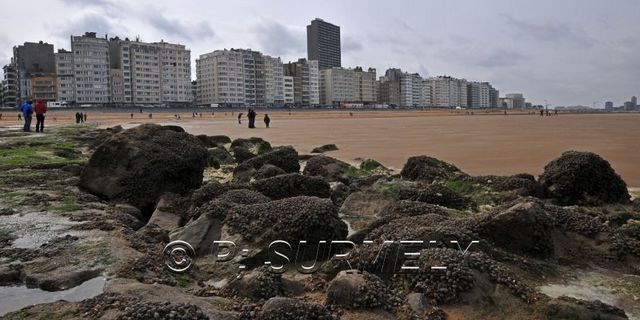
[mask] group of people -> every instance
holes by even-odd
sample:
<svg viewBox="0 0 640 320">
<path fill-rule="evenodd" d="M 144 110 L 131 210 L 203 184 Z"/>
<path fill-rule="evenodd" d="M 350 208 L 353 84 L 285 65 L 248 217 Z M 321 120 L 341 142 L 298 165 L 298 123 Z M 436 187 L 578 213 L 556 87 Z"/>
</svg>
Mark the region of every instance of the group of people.
<svg viewBox="0 0 640 320">
<path fill-rule="evenodd" d="M 87 114 L 85 113 L 80 112 L 76 112 L 75 117 L 76 123 L 83 123 L 87 121 Z"/>
<path fill-rule="evenodd" d="M 37 100 L 34 107 L 32 100 L 29 100 L 22 103 L 20 110 L 19 118 L 25 119 L 24 120 L 23 132 L 30 132 L 31 130 L 32 119 L 34 112 L 36 115 L 36 132 L 43 132 L 44 128 L 44 124 L 45 116 L 47 109 L 46 103 L 42 100 Z"/>
<path fill-rule="evenodd" d="M 257 114 L 253 108 L 249 108 L 247 112 L 248 124 L 248 128 L 255 128 L 255 120 L 257 116 Z M 266 128 L 269 128 L 270 122 L 271 121 L 269 116 L 265 113 L 263 120 L 265 124 Z M 242 124 L 242 119 L 243 113 L 239 113 L 238 116 L 238 124 Z"/>
</svg>

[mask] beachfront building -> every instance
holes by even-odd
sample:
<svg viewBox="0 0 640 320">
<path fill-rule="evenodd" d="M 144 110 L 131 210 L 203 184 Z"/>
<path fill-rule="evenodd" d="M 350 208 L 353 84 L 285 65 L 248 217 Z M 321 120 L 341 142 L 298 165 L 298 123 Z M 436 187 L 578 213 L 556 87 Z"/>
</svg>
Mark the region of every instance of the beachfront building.
<svg viewBox="0 0 640 320">
<path fill-rule="evenodd" d="M 499 92 L 493 88 L 488 82 L 478 82 L 474 81 L 468 83 L 467 90 L 468 108 L 498 108 L 498 103 L 497 97 Z"/>
<path fill-rule="evenodd" d="M 506 95 L 504 98 L 500 98 L 501 103 L 500 104 L 501 108 L 512 109 L 524 109 L 525 107 L 525 99 L 521 93 L 511 93 Z"/>
<path fill-rule="evenodd" d="M 401 102 L 401 83 L 402 73 L 401 69 L 393 68 L 386 69 L 385 76 L 381 76 L 378 82 L 378 102 L 381 103 L 388 104 L 392 106 L 399 106 Z"/>
<path fill-rule="evenodd" d="M 294 104 L 295 102 L 294 77 L 290 76 L 283 76 L 284 86 L 284 103 L 289 106 Z"/>
<path fill-rule="evenodd" d="M 344 103 L 356 102 L 358 98 L 356 87 L 355 72 L 351 69 L 350 69 L 336 67 L 328 69 L 320 70 L 320 103 L 323 105 L 329 105 L 338 106 Z"/>
<path fill-rule="evenodd" d="M 323 19 L 315 18 L 307 28 L 307 42 L 308 60 L 313 60 L 318 61 L 320 70 L 336 67 L 341 67 L 341 50 L 340 27 L 324 21 Z"/>
<path fill-rule="evenodd" d="M 110 102 L 117 104 L 151 105 L 160 104 L 177 105 L 191 103 L 191 75 L 190 52 L 184 45 L 164 42 L 146 43 L 138 40 L 132 41 L 116 37 L 109 40 L 110 62 L 112 91 L 113 95 Z"/>
<path fill-rule="evenodd" d="M 312 60 L 308 60 L 303 58 L 295 62 L 290 62 L 283 65 L 284 71 L 284 75 L 293 77 L 294 83 L 294 105 L 299 106 L 315 106 L 320 104 L 320 85 L 318 61 Z"/>
<path fill-rule="evenodd" d="M 360 67 L 352 69 L 334 67 L 329 69 L 320 70 L 320 103 L 324 105 L 341 106 L 345 103 L 349 103 L 365 105 L 376 102 L 376 71 L 373 67 L 365 71 Z"/>
<path fill-rule="evenodd" d="M 284 103 L 284 83 L 283 66 L 279 58 L 274 58 L 249 49 L 224 49 L 201 55 L 196 61 L 196 74 L 197 78 L 196 93 L 196 98 L 199 104 L 203 105 L 216 104 L 221 104 L 225 106 L 266 105 L 280 105 Z"/>
<path fill-rule="evenodd" d="M 15 63 L 11 62 L 3 67 L 2 90 L 2 96 L 0 100 L 0 104 L 5 107 L 17 107 L 19 98 L 18 93 L 18 78 L 17 69 Z"/>
<path fill-rule="evenodd" d="M 433 105 L 431 81 L 428 79 L 423 79 L 421 83 L 421 93 L 419 105 L 423 107 L 430 107 Z"/>
<path fill-rule="evenodd" d="M 432 96 L 431 98 L 432 102 L 432 106 L 443 108 L 466 108 L 468 105 L 468 96 L 467 81 L 464 79 L 459 79 L 447 76 L 439 76 L 427 79 L 430 83 Z"/>
<path fill-rule="evenodd" d="M 366 104 L 375 103 L 377 100 L 377 91 L 378 87 L 376 81 L 376 68 L 369 68 L 366 72 L 360 67 L 356 67 L 354 70 L 354 79 L 356 88 L 357 96 L 357 101 Z"/>
<path fill-rule="evenodd" d="M 55 58 L 55 70 L 57 78 L 57 95 L 58 101 L 69 103 L 73 102 L 75 99 L 74 95 L 75 87 L 74 65 L 73 58 L 73 52 L 62 49 L 60 49 L 54 54 Z"/>
<path fill-rule="evenodd" d="M 28 88 L 27 91 L 27 95 L 29 98 L 34 100 L 55 101 L 57 100 L 57 78 L 55 74 L 48 74 L 46 75 L 33 75 L 28 78 L 27 84 Z"/>
<path fill-rule="evenodd" d="M 109 41 L 105 38 L 97 38 L 95 32 L 88 32 L 81 36 L 71 36 L 71 51 L 73 54 L 73 68 L 75 88 L 74 89 L 74 100 L 80 104 L 106 104 L 110 102 L 109 76 Z"/>
<path fill-rule="evenodd" d="M 421 76 L 417 73 L 410 74 L 405 72 L 401 75 L 400 80 L 400 106 L 405 107 L 416 107 L 420 105 L 422 92 L 423 80 Z"/>
<path fill-rule="evenodd" d="M 282 61 L 279 57 L 271 57 L 264 55 L 265 69 L 264 73 L 265 75 L 265 96 L 264 103 L 273 106 L 281 106 L 285 103 L 284 90 L 284 73 Z"/>
<path fill-rule="evenodd" d="M 55 75 L 55 64 L 54 49 L 53 45 L 41 41 L 39 42 L 26 42 L 22 45 L 14 46 L 13 51 L 13 61 L 15 65 L 17 74 L 17 84 L 18 100 L 23 101 L 29 99 L 30 87 L 31 77 L 47 77 Z"/>
</svg>

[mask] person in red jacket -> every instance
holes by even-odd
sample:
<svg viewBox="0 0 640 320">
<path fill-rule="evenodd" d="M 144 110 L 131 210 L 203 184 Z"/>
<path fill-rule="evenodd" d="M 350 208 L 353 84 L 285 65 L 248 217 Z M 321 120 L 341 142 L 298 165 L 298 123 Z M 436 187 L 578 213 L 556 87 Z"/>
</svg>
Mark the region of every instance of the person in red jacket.
<svg viewBox="0 0 640 320">
<path fill-rule="evenodd" d="M 37 119 L 36 126 L 36 132 L 43 132 L 44 128 L 45 113 L 47 112 L 47 108 L 46 103 L 42 100 L 37 100 L 35 105 L 36 121 Z"/>
</svg>

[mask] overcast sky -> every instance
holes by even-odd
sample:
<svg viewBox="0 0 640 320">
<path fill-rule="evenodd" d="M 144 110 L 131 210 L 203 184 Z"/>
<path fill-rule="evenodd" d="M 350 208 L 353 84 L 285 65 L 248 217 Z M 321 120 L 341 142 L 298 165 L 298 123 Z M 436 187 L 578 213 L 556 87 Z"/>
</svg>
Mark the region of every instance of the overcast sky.
<svg viewBox="0 0 640 320">
<path fill-rule="evenodd" d="M 191 49 L 193 65 L 198 55 L 222 48 L 249 48 L 282 58 L 284 62 L 306 56 L 306 26 L 316 16 L 341 27 L 343 67 L 376 67 L 379 76 L 389 67 L 397 67 L 426 76 L 447 75 L 474 80 L 490 81 L 502 94 L 521 91 L 530 102 L 542 104 L 546 98 L 551 105 L 597 104 L 601 108 L 605 100 L 612 100 L 617 107 L 633 95 L 640 96 L 640 0 L 466 0 L 410 1 L 336 0 L 308 1 L 296 0 L 156 1 L 100 0 L 60 0 L 44 1 L 23 0 L 19 1 L 2 1 L 0 23 L 0 56 L 2 64 L 8 62 L 14 45 L 29 41 L 45 41 L 54 44 L 56 49 L 70 47 L 69 35 L 92 31 L 104 35 L 134 38 L 139 35 L 143 41 L 152 42 L 162 40 L 185 44 Z"/>
</svg>

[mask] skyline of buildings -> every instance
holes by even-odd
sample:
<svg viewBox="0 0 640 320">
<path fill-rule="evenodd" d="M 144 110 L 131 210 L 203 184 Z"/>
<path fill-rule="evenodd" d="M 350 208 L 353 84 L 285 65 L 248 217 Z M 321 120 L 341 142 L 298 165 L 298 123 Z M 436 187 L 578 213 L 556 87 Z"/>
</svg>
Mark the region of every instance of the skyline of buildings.
<svg viewBox="0 0 640 320">
<path fill-rule="evenodd" d="M 389 68 L 378 80 L 374 67 L 365 71 L 360 67 L 341 67 L 340 27 L 316 17 L 307 27 L 307 59 L 301 58 L 294 62 L 283 63 L 280 58 L 249 49 L 221 49 L 200 55 L 196 61 L 196 81 L 191 80 L 191 52 L 184 45 L 168 43 L 163 41 L 148 43 L 137 40 L 97 37 L 95 32 L 88 32 L 80 36 L 71 36 L 71 50 L 60 49 L 54 53 L 52 45 L 41 41 L 37 43 L 30 42 L 14 47 L 14 57 L 11 63 L 3 67 L 4 76 L 0 88 L 0 102 L 4 106 L 14 105 L 28 98 L 79 104 L 120 105 L 215 105 L 242 106 L 246 105 L 297 106 L 324 106 L 343 107 L 351 105 L 388 105 L 392 107 L 491 108 L 525 108 L 529 106 L 521 93 L 511 93 L 499 98 L 499 92 L 487 81 L 469 81 L 448 76 L 422 77 L 419 73 L 404 72 L 398 68 Z M 623 104 L 623 110 L 636 110 L 637 100 Z"/>
</svg>

